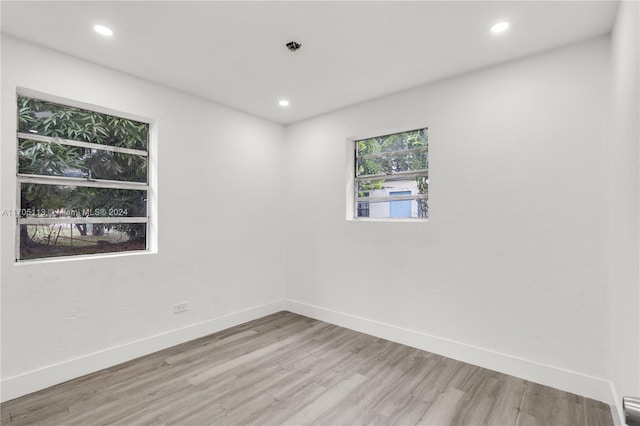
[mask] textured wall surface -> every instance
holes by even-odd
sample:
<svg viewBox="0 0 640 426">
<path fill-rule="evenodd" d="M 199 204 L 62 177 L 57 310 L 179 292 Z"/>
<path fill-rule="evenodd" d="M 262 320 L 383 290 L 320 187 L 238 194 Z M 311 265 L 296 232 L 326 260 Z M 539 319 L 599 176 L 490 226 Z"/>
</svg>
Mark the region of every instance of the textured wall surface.
<svg viewBox="0 0 640 426">
<path fill-rule="evenodd" d="M 607 334 L 606 277 L 606 224 L 604 203 L 606 186 L 599 171 L 604 170 L 602 154 L 608 109 L 609 37 L 603 37 L 400 93 L 290 126 L 287 133 L 291 183 L 287 253 L 287 295 L 292 300 L 423 332 L 535 362 L 604 378 Z M 430 141 L 430 218 L 428 223 L 386 223 L 345 221 L 345 178 L 348 167 L 347 137 L 388 133 L 389 129 L 412 129 L 428 124 Z"/>
<path fill-rule="evenodd" d="M 157 202 L 158 252 L 153 254 L 14 264 L 15 218 L 2 216 L 2 378 L 8 378 L 29 371 L 274 301 L 284 298 L 283 224 L 279 201 L 273 198 L 272 191 L 282 185 L 284 130 L 282 126 L 70 57 L 4 36 L 2 45 L 2 208 L 15 208 L 15 104 L 16 86 L 145 117 L 156 121 L 158 172 Z M 173 304 L 185 301 L 190 304 L 187 313 L 173 315 Z"/>
</svg>

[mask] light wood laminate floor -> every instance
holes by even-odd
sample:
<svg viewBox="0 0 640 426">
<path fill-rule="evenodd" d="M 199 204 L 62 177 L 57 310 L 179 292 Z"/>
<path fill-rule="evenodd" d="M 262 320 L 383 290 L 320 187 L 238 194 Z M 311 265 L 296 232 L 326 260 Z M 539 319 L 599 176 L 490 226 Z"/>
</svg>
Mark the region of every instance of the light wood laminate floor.
<svg viewBox="0 0 640 426">
<path fill-rule="evenodd" d="M 613 425 L 609 410 L 606 404 L 423 351 L 287 312 L 282 312 L 171 348 L 4 403 L 0 406 L 2 425 L 52 424 L 61 425 L 190 425 L 301 424 L 456 425 Z"/>
</svg>

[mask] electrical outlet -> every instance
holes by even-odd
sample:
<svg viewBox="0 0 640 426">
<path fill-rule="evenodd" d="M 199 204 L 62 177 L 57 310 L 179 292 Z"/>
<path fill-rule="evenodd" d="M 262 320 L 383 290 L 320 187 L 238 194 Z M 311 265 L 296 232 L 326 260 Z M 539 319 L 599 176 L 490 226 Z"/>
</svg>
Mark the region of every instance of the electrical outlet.
<svg viewBox="0 0 640 426">
<path fill-rule="evenodd" d="M 178 303 L 174 305 L 174 314 L 183 313 L 181 312 L 186 312 L 188 308 L 188 303 L 186 302 L 181 302 L 183 303 Z"/>
</svg>

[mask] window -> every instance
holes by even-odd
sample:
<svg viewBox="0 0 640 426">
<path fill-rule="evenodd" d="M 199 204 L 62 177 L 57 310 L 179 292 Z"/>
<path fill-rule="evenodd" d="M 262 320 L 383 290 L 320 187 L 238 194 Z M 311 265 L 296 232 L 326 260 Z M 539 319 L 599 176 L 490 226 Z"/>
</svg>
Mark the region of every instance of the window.
<svg viewBox="0 0 640 426">
<path fill-rule="evenodd" d="M 16 258 L 20 260 L 115 252 L 147 250 L 148 212 L 148 166 L 149 124 L 110 115 L 26 97 L 18 96 L 18 129 L 17 133 L 18 155 L 17 189 L 20 204 L 17 213 L 17 227 L 18 243 Z"/>
<path fill-rule="evenodd" d="M 427 129 L 425 128 L 355 141 L 355 195 L 355 218 L 404 219 L 425 219 L 429 217 L 428 202 L 428 138 Z"/>
</svg>

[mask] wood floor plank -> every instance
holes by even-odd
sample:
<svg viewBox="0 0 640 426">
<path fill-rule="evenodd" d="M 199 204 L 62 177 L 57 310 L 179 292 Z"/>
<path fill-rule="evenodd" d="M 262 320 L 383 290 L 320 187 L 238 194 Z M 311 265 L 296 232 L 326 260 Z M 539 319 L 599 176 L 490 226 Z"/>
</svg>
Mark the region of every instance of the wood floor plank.
<svg viewBox="0 0 640 426">
<path fill-rule="evenodd" d="M 387 368 L 384 373 L 378 375 L 373 378 L 368 378 L 335 406 L 333 410 L 325 412 L 322 416 L 315 420 L 314 424 L 352 424 L 365 413 L 371 413 L 380 414 L 378 410 L 378 403 L 388 395 L 390 391 L 388 385 L 394 383 L 403 374 L 400 370 L 392 368 Z"/>
<path fill-rule="evenodd" d="M 325 325 L 321 324 L 316 324 L 302 332 L 289 337 L 283 340 L 266 346 L 254 351 L 245 354 L 236 358 L 231 359 L 206 370 L 189 378 L 188 381 L 195 385 L 214 378 L 218 375 L 225 373 L 232 369 L 247 363 L 250 363 L 273 353 L 281 350 L 288 346 L 300 342 L 302 338 L 320 330 Z"/>
<path fill-rule="evenodd" d="M 585 426 L 613 426 L 613 422 L 611 414 L 610 408 L 607 404 L 587 398 L 584 398 L 585 414 Z"/>
<path fill-rule="evenodd" d="M 192 357 L 203 355 L 224 345 L 228 345 L 236 341 L 246 338 L 251 338 L 258 334 L 257 330 L 250 329 L 213 342 L 209 344 L 205 343 L 202 346 L 178 353 L 168 357 L 163 361 L 170 365 L 182 361 L 190 361 Z"/>
<path fill-rule="evenodd" d="M 603 403 L 395 343 L 288 312 L 281 312 L 152 354 L 0 404 L 1 425 L 52 425 L 77 426 L 95 425 L 296 425 L 300 424 L 335 425 L 406 425 L 421 424 L 444 425 L 506 425 L 613 426 L 608 404 Z"/>
<path fill-rule="evenodd" d="M 304 407 L 293 416 L 283 422 L 291 425 L 303 424 L 310 424 L 327 412 L 335 407 L 341 400 L 346 399 L 349 394 L 366 380 L 366 377 L 356 373 L 349 377 L 332 388 L 328 389 L 309 404 Z"/>
<path fill-rule="evenodd" d="M 293 416 L 300 411 L 300 407 L 304 407 L 308 405 L 325 392 L 326 388 L 318 385 L 307 377 L 303 386 L 299 386 L 291 388 L 292 391 L 283 399 L 276 398 L 276 403 L 270 405 L 262 410 L 251 410 L 250 415 L 245 418 L 245 424 L 252 425 L 258 425 L 271 424 L 275 425 L 284 424 L 285 421 Z"/>
<path fill-rule="evenodd" d="M 454 388 L 448 388 L 438 396 L 433 403 L 421 418 L 417 422 L 418 425 L 446 425 L 453 424 L 452 420 L 456 415 L 458 411 L 462 408 L 462 404 L 464 400 L 465 394 L 464 392 Z"/>
<path fill-rule="evenodd" d="M 461 405 L 451 420 L 451 424 L 467 424 L 488 425 L 487 419 L 495 404 L 495 397 L 498 390 L 499 382 L 497 378 L 490 375 L 486 375 L 477 381 L 475 386 L 471 390 L 466 392 Z"/>
<path fill-rule="evenodd" d="M 431 404 L 425 401 L 421 398 L 418 398 L 414 396 L 410 396 L 398 402 L 399 402 L 395 409 L 389 417 L 389 424 L 394 425 L 415 425 L 425 414 Z"/>
<path fill-rule="evenodd" d="M 511 376 L 503 375 L 495 396 L 494 403 L 485 420 L 484 423 L 488 425 L 512 425 L 516 424 L 517 419 L 520 409 L 520 407 L 526 386 L 526 382 Z"/>
<path fill-rule="evenodd" d="M 534 383 L 527 382 L 527 392 L 522 404 L 522 411 L 519 425 L 525 426 L 534 425 L 540 425 L 540 426 L 552 424 L 579 425 L 584 424 L 584 407 L 583 409 L 584 398 L 549 387 Z"/>
</svg>

